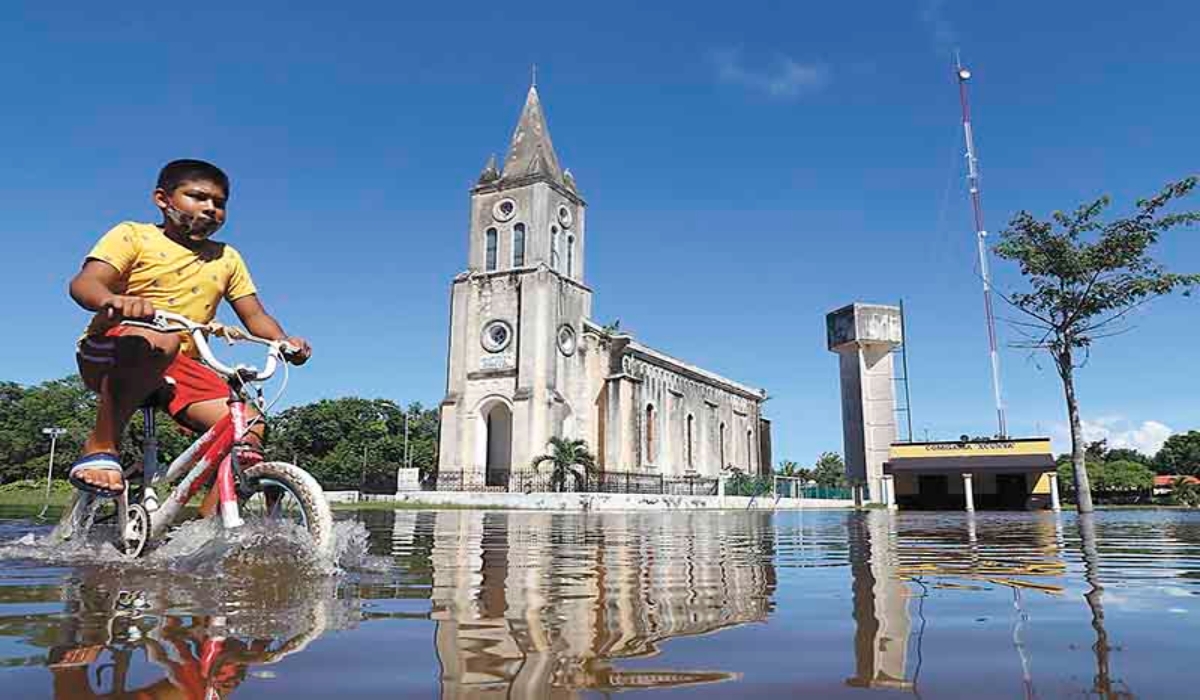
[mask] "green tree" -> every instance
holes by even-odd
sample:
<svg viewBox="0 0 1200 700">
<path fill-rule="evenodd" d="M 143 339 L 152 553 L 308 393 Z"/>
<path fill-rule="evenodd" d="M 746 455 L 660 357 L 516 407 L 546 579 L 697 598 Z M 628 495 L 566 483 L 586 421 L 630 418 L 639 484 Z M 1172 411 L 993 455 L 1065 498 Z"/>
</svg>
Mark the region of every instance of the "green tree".
<svg viewBox="0 0 1200 700">
<path fill-rule="evenodd" d="M 27 478 L 44 478 L 51 441 L 41 432 L 44 427 L 61 427 L 67 432 L 58 439 L 56 457 L 59 468 L 55 474 L 64 475 L 62 469 L 75 458 L 94 422 L 95 412 L 95 398 L 83 385 L 78 376 L 71 376 L 28 387 L 9 382 L 0 384 L 0 483 Z"/>
<path fill-rule="evenodd" d="M 844 461 L 840 454 L 832 452 L 824 452 L 818 458 L 812 473 L 812 477 L 821 487 L 844 488 L 847 484 Z"/>
<path fill-rule="evenodd" d="M 577 491 L 585 484 L 588 477 L 598 472 L 594 457 L 588 450 L 585 441 L 578 439 L 567 439 L 554 437 L 549 440 L 550 452 L 536 457 L 532 461 L 533 470 L 539 470 L 542 464 L 547 463 L 551 466 L 550 480 L 555 492 L 564 491 L 568 476 L 573 477 Z"/>
<path fill-rule="evenodd" d="M 776 472 L 779 476 L 796 478 L 806 482 L 812 479 L 813 470 L 808 468 L 802 467 L 796 462 L 792 460 L 782 460 Z"/>
<path fill-rule="evenodd" d="M 1119 461 L 1121 460 L 1134 462 L 1145 465 L 1151 466 L 1155 463 L 1151 456 L 1144 454 L 1135 449 L 1129 448 L 1115 448 L 1107 452 L 1105 456 L 1106 460 L 1113 461 Z"/>
<path fill-rule="evenodd" d="M 1088 459 L 1087 464 L 1091 486 L 1096 493 L 1113 494 L 1148 491 L 1153 488 L 1154 472 L 1146 465 L 1127 460 L 1095 461 Z M 1057 471 L 1060 483 L 1064 485 L 1064 490 L 1077 497 L 1078 493 L 1073 477 L 1074 461 L 1065 455 L 1059 459 Z"/>
<path fill-rule="evenodd" d="M 1159 474 L 1200 476 L 1200 431 L 1192 430 L 1185 433 L 1178 433 L 1170 436 L 1156 455 L 1154 459 L 1154 466 Z"/>
<path fill-rule="evenodd" d="M 1200 212 L 1162 213 L 1165 207 L 1193 191 L 1198 179 L 1190 177 L 1166 186 L 1157 196 L 1139 201 L 1134 215 L 1105 222 L 1100 217 L 1111 202 L 1107 196 L 1081 206 L 1072 213 L 1053 212 L 1051 221 L 1040 221 L 1024 210 L 1016 215 L 1002 234 L 995 251 L 1000 258 L 1017 262 L 1030 290 L 1008 294 L 1006 300 L 1025 314 L 1026 320 L 1014 322 L 1027 339 L 1020 346 L 1048 351 L 1063 385 L 1072 442 L 1073 477 L 1079 512 L 1093 511 L 1074 373 L 1086 362 L 1095 341 L 1121 331 L 1119 325 L 1131 312 L 1149 300 L 1181 289 L 1186 293 L 1200 281 L 1200 275 L 1170 273 L 1147 252 L 1166 230 L 1200 221 Z"/>
<path fill-rule="evenodd" d="M 438 414 L 415 403 L 404 409 L 392 400 L 344 397 L 323 400 L 287 409 L 271 420 L 267 454 L 271 459 L 293 462 L 310 472 L 325 486 L 352 488 L 362 483 L 384 486 L 394 483 L 396 469 L 405 464 L 405 420 L 408 416 L 408 461 L 419 470 L 423 478 L 430 478 L 437 470 Z"/>
<path fill-rule="evenodd" d="M 1200 485 L 1190 482 L 1186 476 L 1181 476 L 1173 480 L 1171 496 L 1171 501 L 1178 505 L 1183 505 L 1194 507 L 1200 506 Z"/>
</svg>

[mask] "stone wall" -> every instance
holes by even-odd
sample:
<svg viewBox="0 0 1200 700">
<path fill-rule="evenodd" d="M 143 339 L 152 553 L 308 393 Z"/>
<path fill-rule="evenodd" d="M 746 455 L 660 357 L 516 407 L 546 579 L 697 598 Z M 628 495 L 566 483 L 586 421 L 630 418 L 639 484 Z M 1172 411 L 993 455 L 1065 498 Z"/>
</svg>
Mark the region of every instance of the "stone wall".
<svg viewBox="0 0 1200 700">
<path fill-rule="evenodd" d="M 630 494 L 553 493 L 432 492 L 431 491 L 389 495 L 364 495 L 363 500 L 396 502 L 436 508 L 440 506 L 461 507 L 502 508 L 528 510 L 597 511 L 655 510 L 712 510 L 723 509 L 746 510 L 785 510 L 853 507 L 852 501 L 841 500 L 780 498 L 777 502 L 772 498 L 754 498 L 738 496 L 685 496 Z"/>
</svg>

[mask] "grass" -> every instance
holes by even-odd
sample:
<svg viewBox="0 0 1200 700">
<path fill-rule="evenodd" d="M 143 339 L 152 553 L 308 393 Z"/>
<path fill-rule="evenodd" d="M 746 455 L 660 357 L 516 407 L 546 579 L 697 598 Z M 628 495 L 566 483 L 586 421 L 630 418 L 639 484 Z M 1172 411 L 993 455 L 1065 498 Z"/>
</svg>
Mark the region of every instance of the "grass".
<svg viewBox="0 0 1200 700">
<path fill-rule="evenodd" d="M 45 482 L 25 479 L 0 485 L 0 505 L 40 508 L 46 503 Z M 336 510 L 428 510 L 433 509 L 456 510 L 507 510 L 502 507 L 453 504 L 419 503 L 387 501 L 366 501 L 357 503 L 335 503 L 330 506 Z M 51 506 L 63 507 L 68 504 L 74 492 L 74 488 L 65 480 L 56 479 L 52 483 L 49 502 Z"/>
<path fill-rule="evenodd" d="M 45 480 L 36 481 L 27 479 L 0 485 L 0 505 L 13 505 L 41 507 L 46 501 Z M 68 503 L 74 492 L 74 488 L 65 480 L 56 480 L 52 482 L 49 501 L 52 506 L 64 506 Z"/>
</svg>

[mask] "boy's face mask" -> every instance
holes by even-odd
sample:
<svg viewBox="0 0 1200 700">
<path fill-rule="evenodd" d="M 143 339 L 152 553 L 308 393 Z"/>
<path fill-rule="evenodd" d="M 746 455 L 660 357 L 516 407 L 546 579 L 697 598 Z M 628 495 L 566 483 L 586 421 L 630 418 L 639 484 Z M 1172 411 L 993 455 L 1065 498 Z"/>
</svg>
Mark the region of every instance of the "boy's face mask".
<svg viewBox="0 0 1200 700">
<path fill-rule="evenodd" d="M 219 230 L 225 221 L 226 191 L 221 185 L 204 180 L 183 182 L 169 193 L 159 188 L 156 193 L 156 201 L 170 225 L 177 233 L 189 239 L 198 241 L 209 238 Z"/>
<path fill-rule="evenodd" d="M 164 214 L 181 233 L 190 238 L 197 239 L 210 237 L 223 226 L 223 222 L 198 214 L 182 211 L 169 203 L 163 210 Z"/>
</svg>

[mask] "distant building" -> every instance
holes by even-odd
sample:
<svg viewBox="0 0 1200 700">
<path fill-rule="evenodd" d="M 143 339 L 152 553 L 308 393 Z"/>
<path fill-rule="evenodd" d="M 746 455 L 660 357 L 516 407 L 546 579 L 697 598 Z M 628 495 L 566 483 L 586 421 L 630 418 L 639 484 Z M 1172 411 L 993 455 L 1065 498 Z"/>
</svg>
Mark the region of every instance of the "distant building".
<svg viewBox="0 0 1200 700">
<path fill-rule="evenodd" d="M 531 87 L 502 167 L 490 160 L 471 191 L 467 268 L 452 283 L 447 392 L 441 406 L 440 477 L 484 488 L 508 488 L 514 471 L 530 469 L 532 457 L 545 453 L 550 437 L 583 438 L 605 470 L 713 477 L 729 465 L 750 473 L 769 473 L 771 464 L 769 424 L 761 414 L 766 393 L 695 366 L 638 342 L 630 335 L 591 319 L 593 290 L 586 283 L 586 204 L 570 171 L 563 168 L 554 149 L 536 88 Z"/>
<path fill-rule="evenodd" d="M 1018 510 L 1051 508 L 1059 510 L 1056 467 L 1049 438 L 1009 438 L 950 442 L 895 443 L 891 447 L 888 461 L 883 466 L 885 499 L 890 504 L 905 508 L 932 509 L 995 509 Z"/>
<path fill-rule="evenodd" d="M 1200 485 L 1200 480 L 1196 477 L 1188 475 L 1155 475 L 1153 485 L 1153 495 L 1157 496 L 1170 495 L 1174 490 L 1175 484 L 1178 480 L 1183 479 L 1183 483 L 1193 485 Z"/>
</svg>

